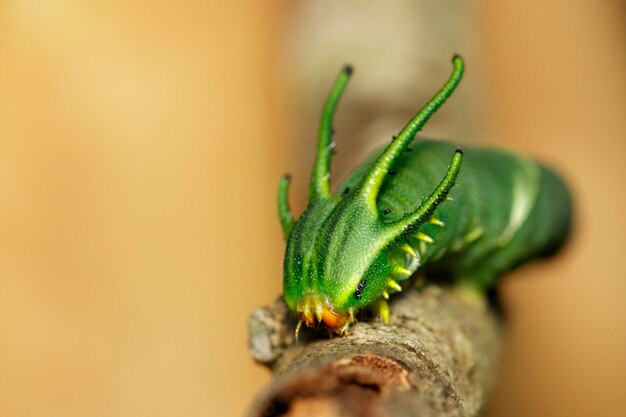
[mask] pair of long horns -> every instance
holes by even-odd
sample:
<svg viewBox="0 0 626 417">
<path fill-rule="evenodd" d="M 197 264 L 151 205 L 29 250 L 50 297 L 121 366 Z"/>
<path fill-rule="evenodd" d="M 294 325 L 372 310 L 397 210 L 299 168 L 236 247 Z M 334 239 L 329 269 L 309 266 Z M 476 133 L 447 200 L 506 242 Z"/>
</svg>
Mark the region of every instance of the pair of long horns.
<svg viewBox="0 0 626 417">
<path fill-rule="evenodd" d="M 397 161 L 417 134 L 431 117 L 453 93 L 462 78 L 464 70 L 464 62 L 460 56 L 456 55 L 452 58 L 453 70 L 448 80 L 424 107 L 411 119 L 369 169 L 358 187 L 354 192 L 366 205 L 374 216 L 379 215 L 376 203 L 377 197 L 384 180 L 393 164 Z M 320 126 L 316 158 L 311 178 L 309 192 L 309 205 L 318 200 L 332 198 L 330 187 L 330 162 L 332 147 L 333 121 L 336 108 L 339 101 L 352 73 L 352 67 L 345 66 L 334 83 L 323 110 Z M 429 218 L 436 208 L 446 197 L 455 182 L 462 161 L 462 151 L 457 149 L 446 174 L 436 189 L 416 210 L 389 226 L 390 233 L 395 236 L 409 231 Z M 290 176 L 284 176 L 279 183 L 278 204 L 279 214 L 285 237 L 287 237 L 295 221 L 290 211 L 287 197 L 290 180 Z"/>
</svg>

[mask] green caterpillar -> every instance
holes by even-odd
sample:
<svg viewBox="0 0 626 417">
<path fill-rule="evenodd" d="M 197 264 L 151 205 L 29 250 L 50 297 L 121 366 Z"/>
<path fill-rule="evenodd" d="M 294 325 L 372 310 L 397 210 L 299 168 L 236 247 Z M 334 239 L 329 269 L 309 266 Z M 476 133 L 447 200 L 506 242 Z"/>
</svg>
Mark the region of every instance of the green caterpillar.
<svg viewBox="0 0 626 417">
<path fill-rule="evenodd" d="M 421 139 L 409 148 L 416 134 L 453 92 L 462 78 L 464 67 L 462 57 L 454 56 L 452 75 L 442 88 L 409 122 L 387 147 L 376 152 L 356 169 L 334 194 L 330 189 L 330 160 L 332 148 L 332 123 L 336 107 L 353 70 L 346 66 L 334 84 L 322 114 L 316 157 L 310 183 L 308 207 L 297 221 L 292 217 L 287 199 L 290 177 L 281 178 L 278 196 L 278 210 L 287 245 L 284 262 L 284 301 L 300 320 L 295 334 L 303 323 L 310 327 L 324 326 L 342 335 L 362 308 L 373 308 L 387 323 L 390 311 L 386 302 L 390 292 L 402 291 L 401 281 L 406 280 L 418 270 L 425 270 L 427 274 L 445 274 L 459 284 L 482 290 L 491 288 L 502 274 L 529 259 L 554 252 L 567 238 L 571 219 L 571 199 L 565 184 L 554 172 L 532 160 L 505 151 L 469 148 L 463 151 L 452 144 Z"/>
</svg>

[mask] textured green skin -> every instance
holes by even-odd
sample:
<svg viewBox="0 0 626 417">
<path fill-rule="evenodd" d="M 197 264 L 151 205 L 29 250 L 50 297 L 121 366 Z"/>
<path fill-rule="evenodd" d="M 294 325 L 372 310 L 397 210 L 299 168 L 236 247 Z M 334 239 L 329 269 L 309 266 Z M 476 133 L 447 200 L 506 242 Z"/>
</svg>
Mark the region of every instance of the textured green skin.
<svg viewBox="0 0 626 417">
<path fill-rule="evenodd" d="M 562 180 L 549 169 L 527 158 L 504 151 L 473 148 L 465 149 L 463 153 L 452 144 L 418 139 L 408 148 L 416 133 L 453 92 L 462 77 L 464 66 L 461 57 L 454 56 L 454 70 L 449 80 L 425 107 L 410 121 L 389 146 L 376 152 L 352 172 L 347 180 L 331 195 L 329 185 L 330 143 L 332 120 L 336 105 L 351 73 L 350 67 L 343 70 L 333 88 L 322 117 L 317 157 L 311 181 L 308 208 L 295 222 L 287 204 L 288 176 L 282 179 L 279 189 L 279 213 L 287 241 L 284 263 L 284 298 L 289 308 L 311 325 L 314 319 L 306 314 L 306 308 L 324 307 L 338 314 L 349 313 L 351 318 L 360 309 L 374 305 L 400 281 L 405 280 L 419 270 L 425 270 L 428 275 L 446 275 L 461 285 L 485 290 L 493 286 L 502 274 L 527 260 L 556 251 L 567 238 L 571 220 L 571 198 Z"/>
<path fill-rule="evenodd" d="M 454 201 L 443 201 L 433 214 L 446 224 L 442 227 L 427 223 L 418 228 L 435 240 L 431 245 L 413 238 L 402 239 L 381 250 L 372 251 L 380 228 L 359 210 L 347 214 L 353 206 L 346 204 L 332 211 L 346 186 L 353 190 L 380 152 L 376 152 L 354 171 L 334 195 L 335 199 L 311 207 L 299 218 L 289 236 L 284 263 L 284 298 L 293 311 L 299 296 L 312 292 L 324 295 L 336 311 L 359 310 L 379 300 L 390 275 L 399 281 L 407 277 L 392 274 L 394 264 L 406 265 L 406 254 L 397 248 L 406 241 L 419 252 L 422 247 L 419 270 L 433 271 L 445 274 L 465 285 L 488 290 L 503 273 L 531 258 L 552 253 L 562 244 L 567 236 L 571 219 L 571 198 L 563 181 L 547 167 L 505 151 L 470 148 L 465 148 L 462 168 L 450 195 Z M 455 148 L 452 144 L 419 139 L 393 166 L 397 174 L 386 178 L 378 198 L 379 216 L 383 222 L 397 220 L 405 213 L 415 210 L 437 185 L 445 173 Z M 516 189 L 524 200 L 527 208 L 518 226 L 505 232 L 510 222 Z M 463 239 L 478 227 L 484 230 L 482 236 L 468 244 Z M 353 294 L 362 277 L 368 280 L 359 300 Z M 382 214 L 385 207 L 392 210 L 388 215 Z"/>
<path fill-rule="evenodd" d="M 450 195 L 454 200 L 442 203 L 433 215 L 445 223 L 445 228 L 426 223 L 418 229 L 434 239 L 432 244 L 413 244 L 427 249 L 420 256 L 421 268 L 446 274 L 471 286 L 487 289 L 494 285 L 498 277 L 528 259 L 552 253 L 560 247 L 567 237 L 571 220 L 571 197 L 563 181 L 549 168 L 529 159 L 501 150 L 473 148 L 464 148 L 463 164 Z M 389 221 L 397 220 L 404 213 L 412 210 L 436 187 L 447 168 L 450 156 L 456 147 L 452 144 L 421 139 L 416 141 L 412 152 L 407 152 L 396 164 L 397 175 L 387 178 L 378 200 L 379 207 L 393 209 L 386 217 Z M 364 167 L 373 162 L 373 158 L 354 171 L 342 187 L 353 187 L 362 176 Z M 463 238 L 479 228 L 485 232 L 473 242 L 465 242 Z M 511 215 L 514 204 L 524 217 L 511 225 Z M 517 188 L 519 195 L 514 203 L 514 192 Z"/>
</svg>

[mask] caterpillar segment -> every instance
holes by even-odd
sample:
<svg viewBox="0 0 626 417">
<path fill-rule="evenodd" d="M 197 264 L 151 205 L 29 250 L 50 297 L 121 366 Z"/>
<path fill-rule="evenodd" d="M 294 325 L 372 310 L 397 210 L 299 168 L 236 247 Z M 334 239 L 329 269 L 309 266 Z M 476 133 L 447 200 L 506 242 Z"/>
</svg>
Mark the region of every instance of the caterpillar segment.
<svg viewBox="0 0 626 417">
<path fill-rule="evenodd" d="M 388 303 L 386 300 L 381 298 L 375 302 L 373 309 L 377 315 L 381 318 L 384 323 L 387 324 L 389 323 L 390 311 Z"/>
<path fill-rule="evenodd" d="M 503 151 L 472 148 L 462 150 L 453 144 L 422 139 L 413 142 L 415 136 L 458 86 L 464 71 L 464 61 L 457 55 L 452 60 L 452 72 L 443 86 L 392 140 L 388 146 L 376 151 L 355 169 L 334 194 L 330 189 L 330 160 L 335 146 L 332 140 L 334 115 L 352 72 L 352 67 L 345 67 L 336 79 L 322 113 L 315 160 L 310 182 L 307 208 L 297 220 L 292 214 L 288 202 L 290 176 L 284 176 L 279 183 L 278 210 L 281 225 L 287 242 L 283 268 L 283 296 L 288 307 L 298 318 L 296 338 L 302 326 L 327 329 L 341 335 L 356 321 L 355 314 L 365 309 L 373 311 L 387 323 L 389 318 L 388 298 L 408 285 L 410 277 L 416 276 L 412 285 L 420 285 L 429 274 L 445 275 L 461 286 L 481 292 L 494 285 L 498 277 L 526 260 L 555 251 L 566 240 L 571 220 L 571 198 L 563 181 L 550 169 L 527 158 Z M 456 188 L 457 178 L 462 178 L 463 187 Z"/>
</svg>

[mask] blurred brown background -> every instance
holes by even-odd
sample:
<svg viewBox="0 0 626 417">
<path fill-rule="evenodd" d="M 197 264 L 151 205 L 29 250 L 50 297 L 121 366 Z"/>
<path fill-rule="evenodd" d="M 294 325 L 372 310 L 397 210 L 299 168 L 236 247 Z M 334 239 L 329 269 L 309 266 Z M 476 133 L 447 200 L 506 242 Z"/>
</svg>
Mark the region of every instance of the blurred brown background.
<svg viewBox="0 0 626 417">
<path fill-rule="evenodd" d="M 300 110 L 287 69 L 303 60 L 298 43 L 291 43 L 304 2 L 208 2 L 181 1 L 87 2 L 0 1 L 0 416 L 240 416 L 270 376 L 247 356 L 245 319 L 253 307 L 272 301 L 280 291 L 283 243 L 274 209 L 275 182 L 286 169 L 295 173 L 294 206 L 300 209 L 315 133 L 297 124 Z M 480 91 L 479 109 L 466 110 L 482 114 L 481 123 L 467 116 L 461 126 L 470 136 L 528 152 L 556 165 L 571 182 L 577 197 L 578 220 L 576 238 L 559 260 L 527 266 L 504 281 L 500 291 L 508 313 L 508 335 L 500 380 L 490 412 L 491 416 L 626 416 L 626 324 L 626 282 L 623 251 L 626 242 L 623 156 L 626 152 L 626 51 L 625 8 L 620 1 L 505 1 L 485 0 L 462 4 L 475 36 L 468 44 L 468 79 L 459 100 L 472 100 L 469 91 Z M 378 73 L 359 57 L 337 56 L 338 62 L 356 59 L 355 93 Z M 347 130 L 339 130 L 340 164 L 352 165 L 350 143 Z M 435 87 L 447 76 L 448 58 L 431 81 Z M 348 99 L 340 110 L 349 122 L 351 110 Z M 465 50 L 464 44 L 451 51 L 437 51 L 446 57 Z M 437 136 L 444 112 L 428 132 Z M 368 23 L 356 7 L 351 16 Z M 317 98 L 311 98 L 312 109 L 321 106 Z"/>
</svg>

